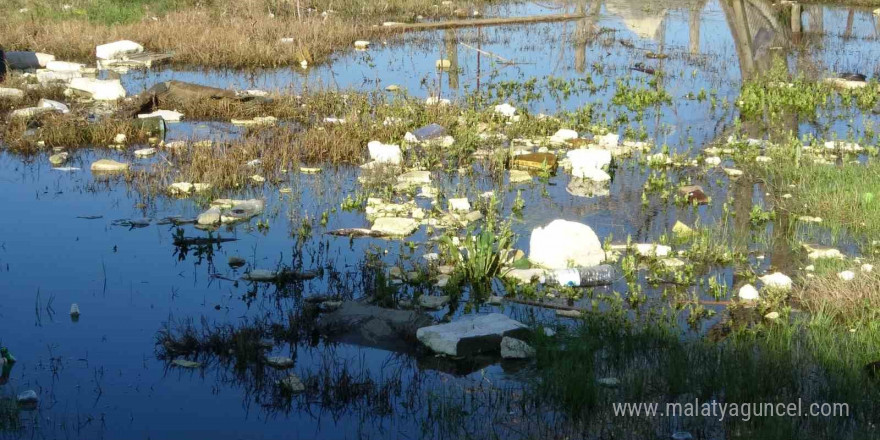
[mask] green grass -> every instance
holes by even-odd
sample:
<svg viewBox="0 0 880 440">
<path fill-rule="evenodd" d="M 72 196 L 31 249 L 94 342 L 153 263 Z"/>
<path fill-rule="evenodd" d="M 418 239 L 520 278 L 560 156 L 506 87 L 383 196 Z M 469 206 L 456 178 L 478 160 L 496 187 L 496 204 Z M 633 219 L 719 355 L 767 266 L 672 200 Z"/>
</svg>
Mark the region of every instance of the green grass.
<svg viewBox="0 0 880 440">
<path fill-rule="evenodd" d="M 799 167 L 795 165 L 793 160 L 780 159 L 774 161 L 775 165 L 764 170 L 766 178 L 779 193 L 789 193 L 793 196 L 789 199 L 781 199 L 780 207 L 795 214 L 822 218 L 821 226 L 836 235 L 846 232 L 860 244 L 869 246 L 873 240 L 880 238 L 880 200 L 874 195 L 880 195 L 880 166 L 872 161 L 865 165 L 847 163 L 839 166 L 804 163 Z"/>
<path fill-rule="evenodd" d="M 795 324 L 760 324 L 736 330 L 721 344 L 703 340 L 684 340 L 669 319 L 638 325 L 619 314 L 590 314 L 581 326 L 559 339 L 537 341 L 538 360 L 535 390 L 540 397 L 555 403 L 589 432 L 604 426 L 608 438 L 654 438 L 670 421 L 662 418 L 626 418 L 613 416 L 612 402 L 671 402 L 693 401 L 754 402 L 840 402 L 849 404 L 852 418 L 765 418 L 746 421 L 733 418 L 720 422 L 697 418 L 683 420 L 681 429 L 690 431 L 700 438 L 699 432 L 713 425 L 720 426 L 734 438 L 796 438 L 808 433 L 814 438 L 870 438 L 873 429 L 869 424 L 876 413 L 880 388 L 868 378 L 862 369 L 880 349 L 880 335 L 876 328 L 854 332 L 823 315 Z M 608 377 L 620 379 L 620 386 L 612 389 L 599 385 L 596 380 Z"/>
<path fill-rule="evenodd" d="M 44 0 L 36 1 L 11 0 L 8 4 L 0 8 L 10 14 L 22 15 L 35 19 L 65 20 L 76 19 L 82 19 L 101 24 L 111 25 L 133 23 L 152 16 L 160 17 L 167 13 L 177 9 L 194 5 L 200 3 L 195 0 L 73 0 L 66 2 Z M 27 8 L 27 12 L 20 12 L 23 8 Z M 63 8 L 67 4 L 70 8 Z M 202 3 L 210 4 L 211 1 Z"/>
</svg>

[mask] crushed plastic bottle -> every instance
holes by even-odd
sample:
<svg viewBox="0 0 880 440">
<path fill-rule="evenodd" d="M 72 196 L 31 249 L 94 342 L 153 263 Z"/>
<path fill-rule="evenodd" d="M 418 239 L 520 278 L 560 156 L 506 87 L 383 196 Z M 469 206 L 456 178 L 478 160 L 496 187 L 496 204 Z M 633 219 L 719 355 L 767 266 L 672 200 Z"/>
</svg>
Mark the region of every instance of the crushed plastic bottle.
<svg viewBox="0 0 880 440">
<path fill-rule="evenodd" d="M 591 267 L 583 267 L 553 270 L 540 279 L 541 283 L 572 287 L 591 287 L 611 284 L 615 280 L 617 276 L 615 268 L 610 265 L 605 264 Z"/>
</svg>

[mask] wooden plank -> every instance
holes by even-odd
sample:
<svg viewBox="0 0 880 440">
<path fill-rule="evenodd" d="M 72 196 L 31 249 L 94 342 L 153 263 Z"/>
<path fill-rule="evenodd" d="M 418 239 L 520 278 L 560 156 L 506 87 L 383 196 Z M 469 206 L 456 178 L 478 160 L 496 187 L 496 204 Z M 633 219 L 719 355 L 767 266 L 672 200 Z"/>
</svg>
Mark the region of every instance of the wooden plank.
<svg viewBox="0 0 880 440">
<path fill-rule="evenodd" d="M 585 14 L 554 14 L 550 15 L 540 15 L 520 17 L 489 18 L 481 19 L 455 20 L 439 22 L 409 23 L 399 23 L 381 26 L 381 28 L 390 31 L 406 32 L 470 27 L 514 25 L 536 23 L 566 21 L 575 20 L 585 18 Z"/>
</svg>

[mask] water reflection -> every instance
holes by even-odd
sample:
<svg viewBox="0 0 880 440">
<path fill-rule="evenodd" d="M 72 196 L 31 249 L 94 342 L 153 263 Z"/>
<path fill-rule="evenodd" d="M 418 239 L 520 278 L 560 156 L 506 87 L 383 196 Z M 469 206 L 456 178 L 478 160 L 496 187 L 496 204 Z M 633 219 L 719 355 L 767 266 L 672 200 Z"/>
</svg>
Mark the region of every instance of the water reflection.
<svg viewBox="0 0 880 440">
<path fill-rule="evenodd" d="M 301 199 L 281 201 L 273 188 L 246 196 L 270 199 L 270 230 L 261 233 L 243 224 L 213 236 L 193 228 L 156 225 L 116 227 L 101 219 L 73 222 L 73 215 L 102 214 L 105 218 L 181 215 L 191 218 L 201 211 L 193 200 L 157 200 L 141 206 L 142 197 L 122 182 L 95 182 L 88 173 L 59 174 L 45 168 L 38 159 L 28 163 L 4 153 L 0 158 L 5 200 L 23 213 L 0 217 L 1 231 L 15 231 L 0 238 L 0 273 L 6 293 L 1 316 L 6 343 L 15 343 L 20 364 L 0 377 L 16 389 L 46 387 L 57 401 L 39 416 L 59 421 L 56 432 L 82 426 L 79 411 L 98 421 L 70 437 L 96 437 L 106 425 L 114 437 L 182 437 L 181 432 L 213 430 L 219 438 L 238 438 L 262 431 L 266 437 L 294 436 L 319 437 L 342 432 L 339 437 L 378 436 L 385 431 L 416 438 L 438 419 L 421 419 L 432 395 L 454 388 L 480 403 L 494 403 L 473 390 L 497 390 L 486 385 L 514 381 L 520 364 L 498 363 L 498 358 L 482 358 L 463 364 L 428 356 L 403 355 L 331 340 L 304 329 L 300 312 L 307 298 L 324 294 L 336 300 L 378 295 L 382 269 L 364 264 L 369 253 L 385 264 L 415 265 L 421 253 L 394 242 L 329 239 L 316 232 L 310 237 L 296 232 L 303 219 L 332 211 L 326 229 L 367 225 L 359 213 L 336 212 L 344 195 L 355 193 L 357 169 L 326 170 L 327 177 L 290 177 Z M 613 122 L 620 114 L 609 111 L 615 80 L 641 80 L 628 69 L 638 63 L 669 73 L 656 84 L 674 92 L 674 103 L 647 110 L 643 120 L 630 119 L 629 127 L 645 126 L 653 141 L 696 153 L 709 141 L 725 138 L 736 111 L 713 110 L 708 103 L 685 98 L 689 92 L 717 89 L 718 100 L 737 98 L 740 80 L 767 70 L 775 57 L 789 59 L 792 73 L 855 69 L 877 54 L 875 18 L 865 11 L 808 5 L 793 19 L 768 2 L 737 0 L 678 2 L 646 5 L 633 1 L 584 1 L 562 5 L 585 15 L 575 22 L 516 27 L 451 30 L 412 36 L 371 52 L 341 55 L 336 63 L 304 72 L 298 69 L 246 72 L 158 70 L 124 76 L 129 91 L 144 90 L 161 80 L 178 79 L 220 87 L 282 89 L 318 83 L 360 88 L 366 78 L 380 78 L 369 88 L 398 83 L 414 94 L 458 96 L 470 89 L 536 77 L 587 78 L 608 86 L 562 100 L 547 99 L 532 103 L 536 112 L 596 105 L 597 122 Z M 524 190 L 527 213 L 515 219 L 520 249 L 528 249 L 528 230 L 556 216 L 588 223 L 602 236 L 653 242 L 676 221 L 711 223 L 721 217 L 721 203 L 690 210 L 654 200 L 645 208 L 641 199 L 647 172 L 630 163 L 620 168 L 605 198 L 577 198 L 567 192 L 565 176 Z M 258 340 L 272 340 L 266 354 L 291 356 L 307 390 L 299 397 L 282 393 L 276 382 L 289 374 L 223 352 L 202 358 L 209 368 L 190 372 L 167 367 L 173 357 L 154 347 L 160 322 L 179 322 L 176 316 L 241 333 L 259 321 Z M 733 194 L 733 230 L 746 248 L 753 233 L 748 211 L 764 199 L 765 188 L 745 175 L 722 190 L 712 183 L 724 176 L 669 173 L 672 179 L 704 184 L 718 201 Z M 75 328 L 67 319 L 34 325 L 34 293 L 54 294 L 59 307 L 79 302 L 84 314 Z M 321 277 L 287 283 L 254 283 L 238 280 L 246 268 L 303 270 L 323 269 Z M 792 264 L 786 243 L 796 234 L 784 212 L 770 230 L 773 237 L 766 262 L 783 271 Z M 193 122 L 173 126 L 170 139 L 245 135 L 224 122 Z M 502 311 L 523 319 L 554 319 L 552 312 L 476 305 L 478 311 Z M 463 185 L 473 200 L 494 183 L 483 178 Z M 746 121 L 742 127 L 751 137 L 773 136 L 760 121 Z M 499 406 L 472 409 L 472 424 L 485 412 L 495 412 L 501 420 L 516 418 Z M 778 131 L 810 132 L 818 130 L 792 117 Z M 735 269 L 723 268 L 706 273 L 729 278 L 735 287 L 745 280 Z M 225 267 L 229 256 L 245 257 L 249 266 L 241 270 Z M 73 161 L 84 170 L 97 155 L 84 153 Z M 516 16 L 536 12 L 537 5 L 512 6 Z M 449 71 L 437 72 L 433 62 L 441 57 L 452 62 Z M 676 287 L 647 286 L 652 299 Z M 646 60 L 647 51 L 669 54 L 666 60 Z M 402 286 L 404 294 L 431 290 L 422 286 Z M 394 421 L 391 427 L 368 417 L 372 413 Z M 523 406 L 526 421 L 536 414 L 537 407 Z M 627 292 L 620 283 L 598 293 Z M 517 193 L 501 193 L 508 207 Z M 252 414 L 247 411 L 254 402 L 263 412 Z M 409 241 L 428 241 L 422 232 Z M 496 57 L 521 62 L 508 65 Z M 588 298 L 577 305 L 590 307 Z"/>
</svg>

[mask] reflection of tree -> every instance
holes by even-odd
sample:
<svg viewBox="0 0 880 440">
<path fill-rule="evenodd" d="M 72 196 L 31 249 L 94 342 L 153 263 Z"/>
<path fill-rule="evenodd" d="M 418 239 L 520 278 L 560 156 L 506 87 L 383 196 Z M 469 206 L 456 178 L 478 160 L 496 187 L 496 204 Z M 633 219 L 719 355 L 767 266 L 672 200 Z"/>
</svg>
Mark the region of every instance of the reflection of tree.
<svg viewBox="0 0 880 440">
<path fill-rule="evenodd" d="M 785 46 L 790 40 L 790 30 L 780 24 L 770 4 L 762 0 L 721 0 L 720 3 L 729 27 L 739 61 L 742 78 L 747 79 L 754 77 L 758 73 L 768 70 L 772 62 L 772 58 L 770 48 L 774 46 Z"/>
</svg>

